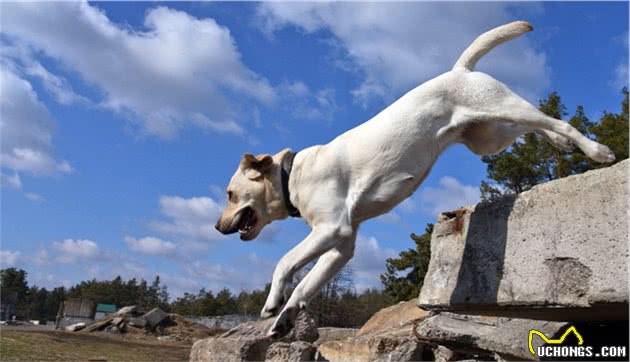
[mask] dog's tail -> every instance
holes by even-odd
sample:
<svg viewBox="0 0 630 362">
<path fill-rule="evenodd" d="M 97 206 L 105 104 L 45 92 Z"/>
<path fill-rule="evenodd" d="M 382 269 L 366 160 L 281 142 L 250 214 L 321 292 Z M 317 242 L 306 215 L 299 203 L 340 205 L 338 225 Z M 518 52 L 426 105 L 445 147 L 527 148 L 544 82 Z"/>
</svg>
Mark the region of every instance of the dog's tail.
<svg viewBox="0 0 630 362">
<path fill-rule="evenodd" d="M 517 37 L 525 33 L 534 30 L 531 24 L 525 21 L 516 21 L 511 23 L 503 25 L 486 32 L 475 39 L 471 45 L 464 51 L 457 61 L 453 68 L 454 69 L 461 69 L 463 68 L 472 71 L 474 67 L 481 57 L 500 44 Z"/>
</svg>

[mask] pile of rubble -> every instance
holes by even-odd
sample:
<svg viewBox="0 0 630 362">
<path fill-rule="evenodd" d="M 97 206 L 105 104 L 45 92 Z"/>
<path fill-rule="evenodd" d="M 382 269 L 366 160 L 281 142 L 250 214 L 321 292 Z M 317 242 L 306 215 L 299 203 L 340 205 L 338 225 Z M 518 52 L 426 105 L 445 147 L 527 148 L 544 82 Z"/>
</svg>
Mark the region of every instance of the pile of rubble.
<svg viewBox="0 0 630 362">
<path fill-rule="evenodd" d="M 205 338 L 219 332 L 197 323 L 192 322 L 177 314 L 170 314 L 165 312 L 159 308 L 152 309 L 146 313 L 136 306 L 128 306 L 122 308 L 115 313 L 103 319 L 96 321 L 90 325 L 83 322 L 74 324 L 66 327 L 65 331 L 89 333 L 102 331 L 117 334 L 123 334 L 127 333 L 132 334 L 147 335 L 156 337 L 160 340 L 170 341 L 182 341 L 191 343 L 197 340 Z"/>
<path fill-rule="evenodd" d="M 307 312 L 303 311 L 298 315 L 295 326 L 288 335 L 280 339 L 268 338 L 267 333 L 273 322 L 274 318 L 244 323 L 219 336 L 207 338 L 196 342 L 191 350 L 190 361 L 197 362 L 206 361 L 228 362 L 235 361 L 309 361 L 316 360 L 316 347 L 314 343 L 319 337 L 317 325 L 314 319 Z"/>
</svg>

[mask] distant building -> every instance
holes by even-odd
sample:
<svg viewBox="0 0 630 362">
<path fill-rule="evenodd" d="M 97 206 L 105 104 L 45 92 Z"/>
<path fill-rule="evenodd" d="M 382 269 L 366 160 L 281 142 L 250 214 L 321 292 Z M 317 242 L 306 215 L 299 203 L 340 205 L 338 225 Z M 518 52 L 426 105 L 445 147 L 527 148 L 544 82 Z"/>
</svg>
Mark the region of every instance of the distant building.
<svg viewBox="0 0 630 362">
<path fill-rule="evenodd" d="M 0 320 L 6 321 L 7 320 L 11 320 L 16 313 L 16 309 L 18 293 L 15 291 L 10 291 L 6 292 L 2 291 L 0 298 Z"/>
<path fill-rule="evenodd" d="M 94 318 L 95 319 L 97 320 L 102 319 L 106 317 L 110 314 L 114 313 L 118 310 L 117 309 L 116 305 L 110 304 L 97 304 L 96 308 L 96 312 Z"/>
<path fill-rule="evenodd" d="M 60 329 L 73 324 L 81 322 L 88 324 L 93 323 L 96 310 L 96 303 L 88 299 L 69 299 L 63 302 L 62 302 L 59 308 L 56 324 L 56 328 Z"/>
</svg>

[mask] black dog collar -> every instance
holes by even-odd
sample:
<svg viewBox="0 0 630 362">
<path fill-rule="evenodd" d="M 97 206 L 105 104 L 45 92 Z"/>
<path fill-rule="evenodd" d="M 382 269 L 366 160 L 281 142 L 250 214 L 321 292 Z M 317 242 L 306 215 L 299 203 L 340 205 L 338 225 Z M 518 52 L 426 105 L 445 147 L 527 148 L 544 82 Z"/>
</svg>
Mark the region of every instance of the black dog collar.
<svg viewBox="0 0 630 362">
<path fill-rule="evenodd" d="M 294 217 L 301 217 L 300 211 L 292 204 L 290 200 L 289 181 L 294 159 L 297 153 L 289 151 L 283 159 L 281 163 L 281 181 L 282 189 L 285 205 L 287 209 L 289 216 Z"/>
</svg>

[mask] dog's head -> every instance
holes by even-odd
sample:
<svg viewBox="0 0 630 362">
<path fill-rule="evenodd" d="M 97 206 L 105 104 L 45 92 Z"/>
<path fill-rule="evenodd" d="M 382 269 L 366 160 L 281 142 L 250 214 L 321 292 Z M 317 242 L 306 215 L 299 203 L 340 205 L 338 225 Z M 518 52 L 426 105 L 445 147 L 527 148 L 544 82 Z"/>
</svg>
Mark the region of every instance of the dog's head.
<svg viewBox="0 0 630 362">
<path fill-rule="evenodd" d="M 263 227 L 274 220 L 287 217 L 287 213 L 283 201 L 281 189 L 279 164 L 285 151 L 273 156 L 266 154 L 255 156 L 246 152 L 243 157 L 237 170 L 231 179 L 227 189 L 228 202 L 216 225 L 216 229 L 224 234 L 240 233 L 241 240 L 247 241 L 252 240 L 258 236 Z"/>
</svg>

